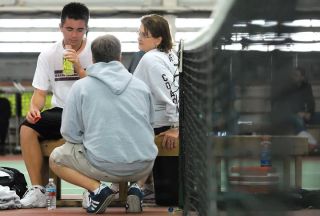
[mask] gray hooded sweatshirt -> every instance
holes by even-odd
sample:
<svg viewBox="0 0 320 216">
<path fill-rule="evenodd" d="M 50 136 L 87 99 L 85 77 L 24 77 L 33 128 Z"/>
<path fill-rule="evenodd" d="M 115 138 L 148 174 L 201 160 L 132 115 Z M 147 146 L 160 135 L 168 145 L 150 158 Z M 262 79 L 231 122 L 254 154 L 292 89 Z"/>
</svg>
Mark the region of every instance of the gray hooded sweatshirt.
<svg viewBox="0 0 320 216">
<path fill-rule="evenodd" d="M 153 119 L 153 108 L 151 92 L 147 86 L 141 81 L 131 75 L 119 61 L 113 61 L 108 63 L 99 62 L 92 65 L 87 68 L 87 72 L 88 76 L 75 82 L 70 92 L 63 112 L 62 119 L 61 133 L 65 140 L 71 143 L 78 144 L 83 144 L 86 150 L 86 156 L 93 166 L 102 171 L 105 171 L 113 175 L 122 176 L 132 175 L 142 170 L 153 162 L 157 155 L 158 150 L 154 142 L 154 134 L 152 125 Z"/>
</svg>

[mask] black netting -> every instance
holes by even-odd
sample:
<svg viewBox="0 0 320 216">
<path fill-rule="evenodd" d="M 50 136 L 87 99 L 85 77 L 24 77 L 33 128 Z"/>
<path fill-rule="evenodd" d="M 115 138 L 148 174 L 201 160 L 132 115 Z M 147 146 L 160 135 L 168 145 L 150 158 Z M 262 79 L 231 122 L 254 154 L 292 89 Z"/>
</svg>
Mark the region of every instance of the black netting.
<svg viewBox="0 0 320 216">
<path fill-rule="evenodd" d="M 315 17 L 314 13 L 303 13 L 297 9 L 297 1 L 290 0 L 278 1 L 272 0 L 268 1 L 238 0 L 233 6 L 217 34 L 204 45 L 192 50 L 183 50 L 182 69 L 180 76 L 180 133 L 181 149 L 180 162 L 181 196 L 180 203 L 184 210 L 184 215 L 193 215 L 210 216 L 221 209 L 227 212 L 227 215 L 283 215 L 283 211 L 300 205 L 299 192 L 289 190 L 283 191 L 282 187 L 287 189 L 291 186 L 284 182 L 277 183 L 277 188 L 265 187 L 256 187 L 252 192 L 253 187 L 246 187 L 243 193 L 239 191 L 241 187 L 234 188 L 229 185 L 232 180 L 226 179 L 225 188 L 221 193 L 217 188 L 221 181 L 217 174 L 221 168 L 215 156 L 216 144 L 213 138 L 224 136 L 228 138 L 234 135 L 288 135 L 285 127 L 277 127 L 272 116 L 272 98 L 275 85 L 282 85 L 286 82 L 279 83 L 280 78 L 299 64 L 308 68 L 312 77 L 318 77 L 314 69 L 319 67 L 315 60 L 319 53 L 299 53 L 292 51 L 288 52 L 288 48 L 295 43 L 288 35 L 293 32 L 300 32 L 298 28 L 284 26 L 285 22 L 303 17 Z M 231 170 L 241 169 L 248 171 L 248 165 L 240 161 L 232 164 L 226 162 L 222 167 L 222 171 L 229 179 Z M 275 26 L 258 26 L 252 25 L 251 20 L 260 19 L 276 22 Z M 226 140 L 219 151 L 224 153 L 229 160 L 228 155 L 236 155 L 227 148 L 229 144 Z M 287 155 L 285 149 L 278 152 L 272 160 L 276 166 L 276 161 Z M 250 149 L 243 149 L 245 159 L 254 158 Z M 276 174 L 270 169 L 271 173 L 281 177 L 285 175 L 283 170 L 277 168 Z M 249 50 L 256 45 L 261 45 L 264 51 Z M 242 48 L 233 50 L 225 47 L 237 44 Z M 252 167 L 260 172 L 260 166 L 259 162 Z M 252 212 L 257 210 L 264 210 L 258 214 Z M 258 190 L 271 190 L 265 193 Z M 257 146 L 261 142 L 257 140 Z M 263 212 L 267 210 L 279 210 Z"/>
</svg>

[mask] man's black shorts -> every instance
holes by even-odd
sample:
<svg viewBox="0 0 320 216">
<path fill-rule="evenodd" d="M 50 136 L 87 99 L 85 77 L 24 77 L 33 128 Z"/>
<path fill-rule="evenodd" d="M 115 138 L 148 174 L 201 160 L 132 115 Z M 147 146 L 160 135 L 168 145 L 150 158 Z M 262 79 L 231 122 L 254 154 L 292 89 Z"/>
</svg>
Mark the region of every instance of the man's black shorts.
<svg viewBox="0 0 320 216">
<path fill-rule="evenodd" d="M 41 113 L 41 119 L 37 122 L 35 124 L 31 124 L 25 120 L 22 122 L 21 126 L 24 125 L 33 129 L 39 133 L 40 134 L 40 138 L 41 140 L 52 139 L 57 139 L 62 138 L 60 131 L 61 123 L 62 112 L 62 108 L 54 107 L 56 108 L 49 109 L 42 112 Z"/>
</svg>

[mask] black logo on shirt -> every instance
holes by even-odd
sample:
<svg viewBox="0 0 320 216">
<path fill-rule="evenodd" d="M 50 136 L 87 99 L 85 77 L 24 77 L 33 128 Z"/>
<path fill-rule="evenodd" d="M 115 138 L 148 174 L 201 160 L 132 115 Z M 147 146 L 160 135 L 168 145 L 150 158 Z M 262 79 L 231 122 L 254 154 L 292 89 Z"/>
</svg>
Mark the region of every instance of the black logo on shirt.
<svg viewBox="0 0 320 216">
<path fill-rule="evenodd" d="M 80 79 L 79 75 L 76 72 L 74 75 L 70 75 L 66 76 L 65 73 L 64 75 L 62 70 L 56 70 L 54 71 L 55 81 L 74 81 Z"/>
<path fill-rule="evenodd" d="M 166 74 L 162 74 L 162 78 L 165 83 L 166 88 L 169 90 L 170 94 L 170 96 L 174 104 L 178 104 L 178 98 L 177 94 L 173 91 L 172 90 L 172 86 L 167 77 Z"/>
</svg>

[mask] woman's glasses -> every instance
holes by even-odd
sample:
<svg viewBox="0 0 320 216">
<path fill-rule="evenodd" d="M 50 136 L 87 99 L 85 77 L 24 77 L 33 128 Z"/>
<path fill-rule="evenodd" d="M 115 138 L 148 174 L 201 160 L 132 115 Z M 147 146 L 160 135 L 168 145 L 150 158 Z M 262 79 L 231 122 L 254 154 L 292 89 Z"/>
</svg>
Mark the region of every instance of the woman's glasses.
<svg viewBox="0 0 320 216">
<path fill-rule="evenodd" d="M 138 37 L 145 38 L 152 38 L 152 36 L 149 36 L 148 33 L 144 32 L 137 31 L 136 34 L 137 32 Z"/>
</svg>

